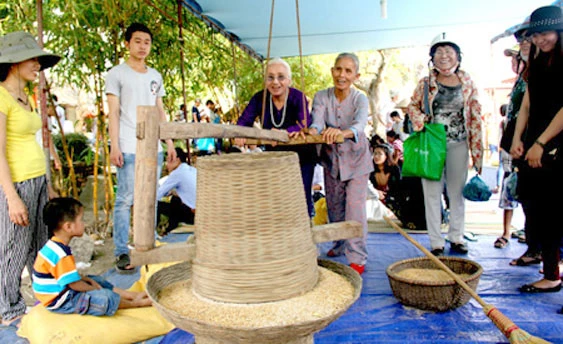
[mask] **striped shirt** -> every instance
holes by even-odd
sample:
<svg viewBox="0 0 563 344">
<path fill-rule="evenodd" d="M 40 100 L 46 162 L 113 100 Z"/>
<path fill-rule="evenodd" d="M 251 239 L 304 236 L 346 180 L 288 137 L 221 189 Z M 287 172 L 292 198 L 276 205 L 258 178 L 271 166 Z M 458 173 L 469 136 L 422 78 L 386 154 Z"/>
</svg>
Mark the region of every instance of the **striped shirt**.
<svg viewBox="0 0 563 344">
<path fill-rule="evenodd" d="M 38 254 L 33 267 L 33 279 L 32 286 L 35 296 L 42 304 L 48 308 L 55 309 L 64 303 L 68 294 L 68 284 L 81 280 L 81 277 L 77 271 L 75 261 L 71 251 L 70 247 L 61 242 L 59 238 L 53 237 L 43 247 Z"/>
</svg>

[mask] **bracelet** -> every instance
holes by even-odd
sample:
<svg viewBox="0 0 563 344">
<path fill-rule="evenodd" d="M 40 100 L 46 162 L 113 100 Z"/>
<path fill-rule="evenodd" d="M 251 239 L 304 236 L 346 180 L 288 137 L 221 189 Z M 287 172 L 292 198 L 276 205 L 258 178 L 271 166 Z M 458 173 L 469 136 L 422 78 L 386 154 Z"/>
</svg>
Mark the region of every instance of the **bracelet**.
<svg viewBox="0 0 563 344">
<path fill-rule="evenodd" d="M 545 148 L 545 144 L 541 142 L 538 140 L 536 140 L 535 143 L 536 144 L 543 148 L 544 150 Z"/>
</svg>

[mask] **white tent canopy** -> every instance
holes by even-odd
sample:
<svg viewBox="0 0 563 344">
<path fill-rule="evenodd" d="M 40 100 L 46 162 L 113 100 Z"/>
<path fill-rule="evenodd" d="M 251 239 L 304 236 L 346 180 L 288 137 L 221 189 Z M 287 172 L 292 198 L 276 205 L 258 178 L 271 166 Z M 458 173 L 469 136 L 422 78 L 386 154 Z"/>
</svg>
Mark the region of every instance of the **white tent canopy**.
<svg viewBox="0 0 563 344">
<path fill-rule="evenodd" d="M 296 3 L 299 7 L 299 18 L 302 55 L 311 55 L 349 51 L 358 51 L 426 45 L 440 32 L 458 32 L 462 34 L 485 33 L 487 42 L 492 37 L 512 25 L 520 23 L 536 8 L 554 2 L 547 0 L 453 0 L 447 1 L 429 0 L 311 0 L 276 0 L 274 4 L 272 31 L 269 56 L 287 57 L 300 55 Z M 262 59 L 268 56 L 268 46 L 272 5 L 272 0 L 183 0 L 183 5 L 211 26 L 233 41 L 255 57 Z"/>
</svg>

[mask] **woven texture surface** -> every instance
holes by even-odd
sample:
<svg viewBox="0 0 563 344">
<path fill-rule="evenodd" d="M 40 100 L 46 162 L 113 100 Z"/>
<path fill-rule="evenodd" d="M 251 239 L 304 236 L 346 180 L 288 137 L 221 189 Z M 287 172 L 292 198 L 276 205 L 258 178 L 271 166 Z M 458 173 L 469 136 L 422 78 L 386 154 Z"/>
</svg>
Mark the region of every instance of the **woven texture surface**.
<svg viewBox="0 0 563 344">
<path fill-rule="evenodd" d="M 395 296 L 402 304 L 424 310 L 439 311 L 445 311 L 459 307 L 467 303 L 471 297 L 467 292 L 452 279 L 447 281 L 424 281 L 405 278 L 397 275 L 401 271 L 409 268 L 422 269 L 440 269 L 437 265 L 428 258 L 423 257 L 403 260 L 392 264 L 386 269 L 392 291 Z M 483 271 L 482 267 L 477 263 L 467 259 L 450 257 L 440 257 L 440 260 L 454 272 L 457 274 L 467 274 L 470 276 L 461 279 L 465 282 L 474 290 L 476 290 L 480 277 Z"/>
<path fill-rule="evenodd" d="M 267 152 L 254 154 L 231 154 L 206 157 L 198 160 L 197 201 L 197 210 L 195 219 L 196 255 L 193 265 L 193 287 L 195 293 L 213 300 L 238 303 L 255 303 L 287 299 L 305 293 L 314 287 L 318 280 L 317 257 L 316 247 L 313 242 L 298 160 L 298 156 L 292 152 Z"/>
<path fill-rule="evenodd" d="M 360 296 L 362 285 L 362 278 L 348 266 L 327 260 L 317 260 L 318 265 L 339 274 L 348 280 L 354 288 L 354 294 L 350 299 L 347 305 L 330 316 L 319 318 L 309 321 L 297 323 L 290 325 L 243 329 L 212 325 L 197 319 L 189 318 L 162 305 L 159 301 L 160 291 L 177 282 L 187 280 L 193 277 L 192 272 L 192 265 L 188 262 L 181 263 L 162 269 L 151 276 L 147 284 L 146 289 L 149 296 L 153 301 L 153 305 L 163 316 L 177 327 L 194 334 L 196 338 L 196 343 L 213 344 L 225 343 L 234 344 L 254 344 L 258 343 L 267 344 L 308 344 L 313 343 L 313 334 L 325 327 L 344 313 Z M 209 307 L 214 307 L 212 302 Z"/>
</svg>

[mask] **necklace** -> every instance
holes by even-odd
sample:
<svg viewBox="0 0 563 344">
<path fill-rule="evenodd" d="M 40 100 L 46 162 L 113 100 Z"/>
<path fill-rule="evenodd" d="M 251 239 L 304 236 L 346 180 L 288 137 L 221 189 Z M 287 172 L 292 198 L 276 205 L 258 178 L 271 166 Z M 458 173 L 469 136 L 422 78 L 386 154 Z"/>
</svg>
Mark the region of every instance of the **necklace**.
<svg viewBox="0 0 563 344">
<path fill-rule="evenodd" d="M 21 97 L 17 97 L 17 100 L 24 105 L 27 106 L 29 105 L 29 101 L 28 100 L 24 101 Z"/>
<path fill-rule="evenodd" d="M 13 97 L 17 99 L 17 101 L 26 106 L 30 105 L 29 104 L 29 101 L 27 97 L 22 97 L 20 96 L 20 92 L 16 92 L 15 90 L 10 87 L 5 84 L 7 83 L 2 82 L 2 85 Z M 24 94 L 25 96 L 25 91 Z"/>
<path fill-rule="evenodd" d="M 284 122 L 285 120 L 287 105 L 288 92 L 286 92 L 285 97 L 284 105 L 282 113 L 282 116 L 280 121 L 279 124 L 275 122 L 274 116 L 273 107 L 272 95 L 270 93 L 270 99 L 269 97 L 270 105 L 270 113 L 272 125 L 276 128 L 280 128 Z"/>
</svg>

